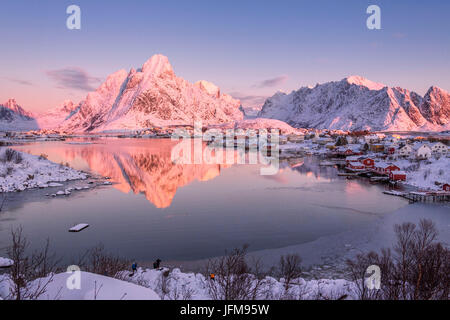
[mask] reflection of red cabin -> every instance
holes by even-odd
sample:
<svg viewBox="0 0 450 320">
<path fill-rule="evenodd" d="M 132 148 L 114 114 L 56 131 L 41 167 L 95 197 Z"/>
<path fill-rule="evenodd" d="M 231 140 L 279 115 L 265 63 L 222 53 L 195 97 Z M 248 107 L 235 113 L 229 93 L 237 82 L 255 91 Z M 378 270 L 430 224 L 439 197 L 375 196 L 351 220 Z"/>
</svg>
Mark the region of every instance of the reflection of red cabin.
<svg viewBox="0 0 450 320">
<path fill-rule="evenodd" d="M 389 175 L 390 180 L 395 181 L 406 181 L 406 173 L 402 171 L 391 171 Z"/>
<path fill-rule="evenodd" d="M 443 187 L 443 191 L 445 191 L 450 192 L 450 185 L 448 184 L 444 184 Z"/>
<path fill-rule="evenodd" d="M 367 159 L 362 160 L 362 164 L 366 167 L 364 168 L 374 168 L 375 162 L 376 161 L 370 158 L 365 158 Z"/>
</svg>

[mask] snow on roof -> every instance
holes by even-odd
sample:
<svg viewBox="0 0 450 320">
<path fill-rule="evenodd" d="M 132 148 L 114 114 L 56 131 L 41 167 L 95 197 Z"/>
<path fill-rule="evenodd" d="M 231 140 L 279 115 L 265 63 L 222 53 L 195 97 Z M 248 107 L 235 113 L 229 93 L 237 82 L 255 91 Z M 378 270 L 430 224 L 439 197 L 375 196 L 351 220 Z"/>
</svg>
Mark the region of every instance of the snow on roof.
<svg viewBox="0 0 450 320">
<path fill-rule="evenodd" d="M 419 150 L 420 148 L 425 147 L 430 148 L 428 144 L 424 143 L 417 142 L 413 144 L 412 147 L 415 151 Z"/>
<path fill-rule="evenodd" d="M 404 171 L 393 171 L 392 173 L 396 175 L 406 175 L 406 172 Z"/>
<path fill-rule="evenodd" d="M 393 163 L 389 163 L 381 161 L 376 161 L 375 164 L 376 167 L 386 168 L 390 166 L 394 166 L 399 167 L 399 166 Z"/>
</svg>

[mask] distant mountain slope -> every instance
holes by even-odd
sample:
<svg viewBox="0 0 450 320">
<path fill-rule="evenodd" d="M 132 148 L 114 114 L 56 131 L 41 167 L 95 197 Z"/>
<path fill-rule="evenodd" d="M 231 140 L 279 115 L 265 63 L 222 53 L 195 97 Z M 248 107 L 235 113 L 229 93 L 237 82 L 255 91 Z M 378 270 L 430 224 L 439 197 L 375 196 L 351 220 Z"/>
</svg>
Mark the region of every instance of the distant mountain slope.
<svg viewBox="0 0 450 320">
<path fill-rule="evenodd" d="M 9 99 L 8 101 L 0 105 L 0 131 L 25 131 L 38 129 L 39 127 L 32 113 L 25 111 L 22 107 L 18 105 L 14 99 Z"/>
<path fill-rule="evenodd" d="M 167 58 L 161 55 L 155 55 L 144 64 L 141 69 L 128 72 L 121 70 L 109 76 L 103 84 L 94 92 L 89 93 L 86 99 L 75 114 L 61 124 L 59 129 L 68 131 L 83 132 L 94 132 L 120 130 L 131 130 L 171 124 L 192 124 L 194 119 L 201 120 L 206 124 L 226 122 L 243 119 L 243 114 L 240 109 L 240 101 L 220 92 L 218 87 L 206 81 L 202 81 L 192 84 L 183 79 L 176 76 Z"/>
<path fill-rule="evenodd" d="M 38 124 L 41 129 L 54 129 L 61 125 L 63 122 L 75 114 L 79 110 L 80 105 L 75 105 L 71 100 L 66 100 L 61 106 L 50 110 L 40 115 L 36 116 L 36 120 Z"/>
<path fill-rule="evenodd" d="M 400 88 L 391 88 L 358 76 L 352 76 L 337 82 L 331 82 L 318 85 L 313 88 L 304 87 L 289 94 L 277 93 L 266 101 L 258 115 L 260 117 L 278 119 L 286 122 L 295 127 L 326 129 L 359 130 L 444 130 L 449 128 L 450 110 L 450 96 L 448 92 L 436 87 L 432 87 L 423 98 L 417 93 Z"/>
</svg>

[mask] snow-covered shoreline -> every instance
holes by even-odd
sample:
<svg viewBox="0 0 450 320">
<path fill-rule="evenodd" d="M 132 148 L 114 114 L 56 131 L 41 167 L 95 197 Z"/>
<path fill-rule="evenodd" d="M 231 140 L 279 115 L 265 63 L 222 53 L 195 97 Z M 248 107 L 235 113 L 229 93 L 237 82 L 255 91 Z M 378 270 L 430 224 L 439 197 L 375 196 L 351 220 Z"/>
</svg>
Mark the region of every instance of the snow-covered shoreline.
<svg viewBox="0 0 450 320">
<path fill-rule="evenodd" d="M 45 293 L 38 297 L 39 300 L 213 300 L 210 289 L 214 282 L 200 273 L 184 273 L 179 269 L 170 270 L 166 268 L 156 269 L 146 269 L 138 268 L 134 275 L 130 276 L 130 271 L 123 271 L 115 278 L 100 275 L 82 271 L 76 275 L 72 273 L 59 273 L 49 277 L 34 280 L 30 285 L 38 287 L 48 282 Z M 305 280 L 301 278 L 294 279 L 290 282 L 287 291 L 284 278 L 278 279 L 268 276 L 259 280 L 251 275 L 252 279 L 250 286 L 258 286 L 256 300 L 318 300 L 357 299 L 354 283 L 343 279 L 330 280 L 326 279 L 314 280 Z M 0 275 L 0 299 L 8 299 L 11 282 L 7 274 Z M 69 289 L 67 285 L 74 276 L 79 276 L 80 283 L 79 290 L 75 287 Z"/>
<path fill-rule="evenodd" d="M 77 180 L 84 180 L 88 178 L 88 174 L 57 163 L 52 162 L 46 159 L 45 156 L 36 156 L 3 147 L 0 150 L 0 193 L 23 191 L 27 189 L 52 187 L 61 182 Z"/>
</svg>

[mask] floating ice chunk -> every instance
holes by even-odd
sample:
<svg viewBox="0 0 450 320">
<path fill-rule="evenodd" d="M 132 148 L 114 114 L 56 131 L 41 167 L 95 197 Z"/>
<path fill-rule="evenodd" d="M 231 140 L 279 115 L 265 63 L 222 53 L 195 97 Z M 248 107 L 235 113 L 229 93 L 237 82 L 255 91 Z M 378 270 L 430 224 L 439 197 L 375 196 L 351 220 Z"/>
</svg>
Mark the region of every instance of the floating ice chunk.
<svg viewBox="0 0 450 320">
<path fill-rule="evenodd" d="M 87 228 L 88 226 L 89 228 L 89 224 L 83 223 L 79 224 L 77 224 L 77 225 L 69 229 L 69 232 L 79 232 Z"/>
<path fill-rule="evenodd" d="M 58 187 L 63 186 L 63 184 L 57 183 L 52 183 L 54 182 L 48 184 L 49 187 Z"/>
<path fill-rule="evenodd" d="M 6 258 L 0 257 L 0 268 L 6 268 L 11 267 L 14 263 L 14 261 L 10 259 Z"/>
</svg>

